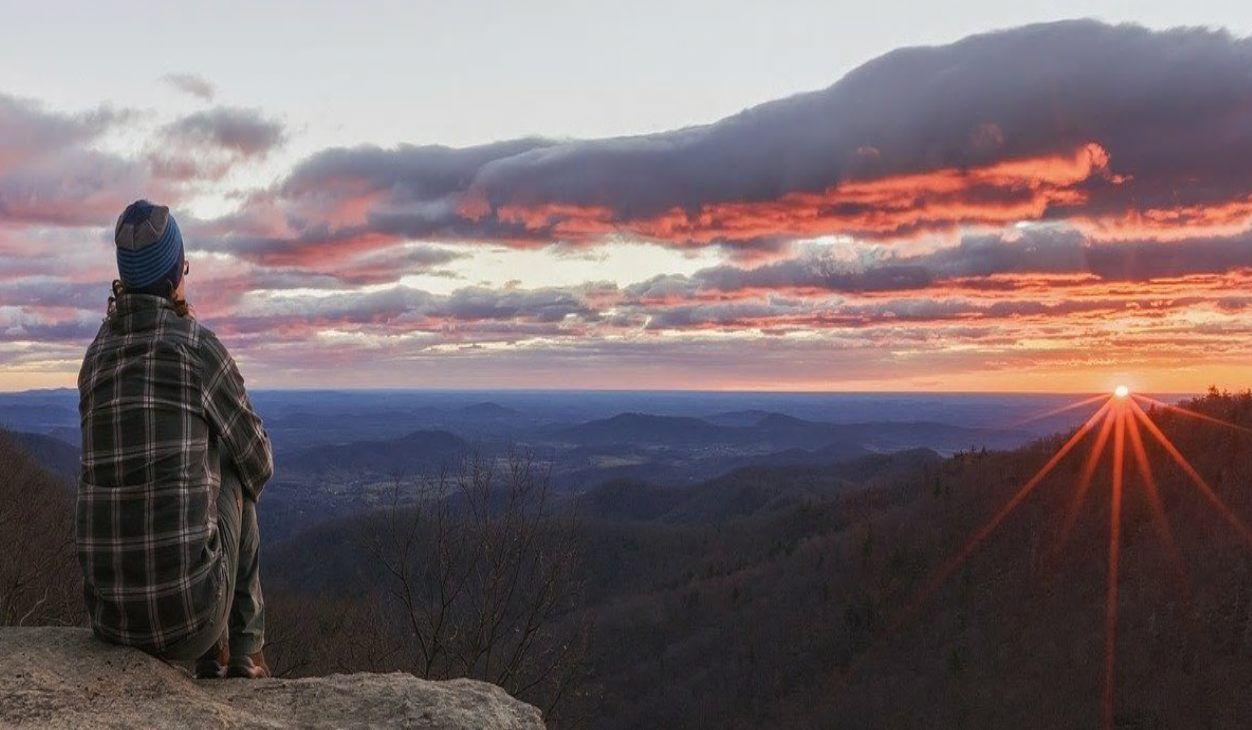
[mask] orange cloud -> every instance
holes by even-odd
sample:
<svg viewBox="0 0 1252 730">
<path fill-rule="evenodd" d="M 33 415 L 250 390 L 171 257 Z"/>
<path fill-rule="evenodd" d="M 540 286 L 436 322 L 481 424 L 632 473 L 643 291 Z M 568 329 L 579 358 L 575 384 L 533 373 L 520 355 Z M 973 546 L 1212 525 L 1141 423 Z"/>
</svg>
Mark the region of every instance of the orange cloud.
<svg viewBox="0 0 1252 730">
<path fill-rule="evenodd" d="M 1252 223 L 1252 195 L 1223 202 L 1165 207 L 1151 207 L 1140 210 L 1130 209 L 1123 214 L 1102 218 L 1079 218 L 1078 225 L 1101 239 L 1112 240 L 1142 239 L 1179 240 L 1204 236 L 1227 236 L 1244 232 Z"/>
<path fill-rule="evenodd" d="M 926 172 L 844 182 L 818 192 L 790 192 L 772 200 L 707 203 L 692 212 L 675 206 L 662 215 L 638 219 L 623 218 L 609 207 L 551 203 L 535 205 L 504 204 L 494 211 L 499 222 L 519 226 L 526 232 L 566 240 L 581 241 L 614 233 L 626 233 L 680 245 L 699 245 L 723 241 L 740 242 L 773 237 L 809 237 L 835 233 L 874 237 L 891 237 L 921 230 L 949 229 L 963 224 L 1000 225 L 1043 218 L 1054 206 L 1081 206 L 1088 198 L 1081 184 L 1098 175 L 1117 183 L 1121 179 L 1109 173 L 1107 151 L 1092 141 L 1069 153 L 1009 160 L 969 169 L 947 168 Z M 462 214 L 480 217 L 489 213 L 480 200 L 461 208 Z"/>
</svg>

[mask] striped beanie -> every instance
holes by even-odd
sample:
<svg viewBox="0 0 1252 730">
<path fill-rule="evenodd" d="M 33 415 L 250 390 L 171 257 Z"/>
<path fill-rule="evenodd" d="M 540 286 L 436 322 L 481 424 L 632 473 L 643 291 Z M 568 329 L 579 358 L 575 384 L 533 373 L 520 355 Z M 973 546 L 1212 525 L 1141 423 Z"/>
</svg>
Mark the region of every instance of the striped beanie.
<svg viewBox="0 0 1252 730">
<path fill-rule="evenodd" d="M 146 200 L 138 200 L 127 207 L 118 219 L 115 229 L 116 256 L 120 281 L 131 292 L 166 293 L 161 285 L 167 282 L 172 289 L 181 281 L 184 261 L 184 249 L 181 234 L 175 220 L 168 207 L 153 204 Z"/>
</svg>

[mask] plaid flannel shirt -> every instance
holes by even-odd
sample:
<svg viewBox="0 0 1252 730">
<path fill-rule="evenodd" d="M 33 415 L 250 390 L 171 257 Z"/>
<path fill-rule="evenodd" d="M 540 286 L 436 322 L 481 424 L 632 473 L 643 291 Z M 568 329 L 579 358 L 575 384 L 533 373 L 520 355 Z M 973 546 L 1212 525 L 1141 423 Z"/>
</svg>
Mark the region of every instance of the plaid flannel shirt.
<svg viewBox="0 0 1252 730">
<path fill-rule="evenodd" d="M 220 482 L 219 448 L 235 463 L 245 493 L 256 500 L 273 470 L 270 444 L 235 363 L 218 339 L 190 315 L 180 316 L 168 300 L 154 295 L 122 294 L 85 354 L 79 379 L 82 450 L 82 469 L 76 506 L 76 546 L 85 581 L 85 596 L 94 631 L 107 640 L 158 652 L 203 628 L 216 615 L 227 579 L 217 531 L 216 500 Z"/>
</svg>

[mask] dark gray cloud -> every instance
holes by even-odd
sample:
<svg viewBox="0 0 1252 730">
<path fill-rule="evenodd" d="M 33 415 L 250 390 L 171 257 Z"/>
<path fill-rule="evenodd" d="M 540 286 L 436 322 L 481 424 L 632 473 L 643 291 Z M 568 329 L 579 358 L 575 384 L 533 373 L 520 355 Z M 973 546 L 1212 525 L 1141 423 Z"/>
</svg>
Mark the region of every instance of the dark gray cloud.
<svg viewBox="0 0 1252 730">
<path fill-rule="evenodd" d="M 1042 321 L 1069 319 L 1067 326 L 1072 330 L 1075 316 L 1164 313 L 1204 303 L 1203 297 L 1179 296 L 1167 298 L 1124 298 L 1098 297 L 1050 302 L 1027 299 L 988 301 L 964 297 L 944 298 L 916 297 L 866 302 L 794 300 L 767 300 L 719 303 L 691 303 L 657 308 L 648 312 L 647 330 L 720 329 L 733 332 L 748 329 L 791 331 L 816 331 L 891 326 L 899 323 L 938 324 L 953 322 L 1021 323 L 1025 318 Z"/>
<path fill-rule="evenodd" d="M 323 150 L 299 163 L 277 189 L 253 196 L 239 213 L 200 224 L 206 245 L 261 262 L 316 265 L 316 261 L 388 246 L 405 239 L 439 235 L 454 238 L 496 238 L 501 228 L 490 222 L 467 221 L 457 213 L 459 200 L 478 172 L 487 162 L 557 143 L 531 138 L 464 148 L 404 145 L 389 150 L 371 145 Z M 286 224 L 283 231 L 273 231 L 256 214 L 257 210 L 277 211 Z M 521 226 L 514 226 L 518 238 L 527 235 Z"/>
<path fill-rule="evenodd" d="M 160 130 L 149 156 L 149 163 L 156 177 L 183 182 L 198 179 L 218 179 L 237 164 L 246 160 L 261 159 L 287 141 L 287 133 L 281 124 L 254 109 L 239 109 L 232 106 L 218 106 L 170 122 Z"/>
<path fill-rule="evenodd" d="M 900 263 L 923 270 L 937 281 L 969 277 L 986 277 L 999 274 L 1089 274 L 1107 281 L 1145 281 L 1252 268 L 1252 233 L 1223 237 L 1201 237 L 1170 241 L 1145 240 L 1101 241 L 1070 229 L 1034 228 L 1008 239 L 998 235 L 967 236 L 957 246 L 914 257 L 897 257 Z"/>
<path fill-rule="evenodd" d="M 199 179 L 218 179 L 239 162 L 263 158 L 286 141 L 286 133 L 282 124 L 266 117 L 258 110 L 227 107 L 217 107 L 183 117 L 160 128 L 156 142 L 148 156 L 154 173 L 161 178 L 182 182 Z"/>
<path fill-rule="evenodd" d="M 322 273 L 348 285 L 382 284 L 396 282 L 403 276 L 420 273 L 430 273 L 440 266 L 448 264 L 464 257 L 464 253 L 445 248 L 423 245 L 411 245 L 371 251 L 346 262 L 340 266 L 329 268 Z"/>
<path fill-rule="evenodd" d="M 464 191 L 483 167 L 491 162 L 515 156 L 533 150 L 552 146 L 559 143 L 537 138 L 528 138 L 464 148 L 453 148 L 436 145 L 421 146 L 403 145 L 390 149 L 369 145 L 351 148 L 333 148 L 318 153 L 298 164 L 279 189 L 284 197 L 300 199 L 325 193 L 348 192 L 337 188 L 365 185 L 371 190 L 391 190 L 409 195 L 412 201 L 441 199 Z"/>
<path fill-rule="evenodd" d="M 1198 199 L 1226 199 L 1229 189 L 1206 189 L 1215 182 L 1234 183 L 1245 193 L 1244 172 L 1252 158 L 1252 42 L 1201 28 L 1155 32 L 1133 25 L 1110 26 L 1091 21 L 1066 21 L 977 35 L 946 46 L 899 49 L 863 65 L 827 89 L 760 105 L 714 124 L 655 136 L 578 143 L 504 160 L 487 167 L 476 182 L 493 202 L 571 202 L 614 206 L 628 218 L 657 214 L 676 206 L 692 210 L 712 201 L 772 201 L 791 191 L 817 191 L 842 182 L 950 168 L 966 168 L 1069 150 L 1093 141 L 1107 150 L 1118 173 L 1135 176 L 1135 189 L 1159 198 L 1188 177 L 1203 181 L 1191 191 Z"/>
<path fill-rule="evenodd" d="M 265 117 L 259 110 L 230 107 L 218 107 L 191 114 L 168 124 L 161 131 L 168 142 L 203 148 L 219 149 L 233 153 L 245 158 L 264 156 L 285 141 L 285 130 L 281 123 Z"/>
<path fill-rule="evenodd" d="M 1247 199 L 1252 190 L 1247 173 L 1252 156 L 1252 42 L 1202 28 L 1156 32 L 1132 25 L 1111 26 L 1092 21 L 1066 21 L 978 35 L 950 45 L 897 50 L 871 61 L 826 89 L 765 103 L 709 125 L 649 135 L 580 141 L 519 140 L 463 149 L 404 146 L 390 150 L 371 147 L 329 150 L 305 161 L 273 195 L 291 217 L 292 231 L 234 242 L 246 251 L 358 243 L 370 234 L 393 238 L 455 237 L 509 241 L 594 240 L 616 230 L 676 245 L 730 242 L 741 246 L 832 231 L 886 237 L 960 225 L 1051 218 L 1116 218 L 1119 225 L 1162 223 L 1138 214 L 1157 206 L 1175 211 L 1163 224 L 1178 226 L 1249 214 L 1214 208 Z M 349 207 L 351 217 L 319 214 Z M 943 170 L 944 181 L 924 179 Z"/>
<path fill-rule="evenodd" d="M 1252 269 L 1252 233 L 1226 237 L 1205 237 L 1175 241 L 1100 241 L 1071 228 L 1033 227 L 1009 236 L 994 234 L 966 236 L 956 245 L 921 254 L 903 255 L 881 246 L 857 258 L 849 258 L 829 248 L 754 267 L 722 265 L 701 270 L 690 276 L 664 275 L 627 287 L 627 294 L 638 299 L 662 301 L 692 297 L 701 292 L 735 292 L 804 289 L 848 293 L 901 292 L 947 286 L 955 282 L 971 286 L 981 286 L 975 280 L 1000 275 L 1028 277 L 1032 275 L 1089 275 L 1108 282 L 1138 282 Z"/>
<path fill-rule="evenodd" d="M 256 332 L 298 329 L 303 333 L 331 326 L 368 326 L 397 331 L 437 331 L 449 325 L 477 322 L 493 322 L 495 328 L 529 324 L 551 324 L 598 321 L 598 310 L 586 301 L 585 291 L 578 287 L 557 287 L 521 290 L 504 290 L 467 286 L 444 296 L 405 286 L 397 286 L 388 289 L 368 292 L 350 291 L 315 297 L 295 296 L 249 300 L 242 304 L 239 313 L 228 318 L 226 326 L 233 332 Z"/>
</svg>

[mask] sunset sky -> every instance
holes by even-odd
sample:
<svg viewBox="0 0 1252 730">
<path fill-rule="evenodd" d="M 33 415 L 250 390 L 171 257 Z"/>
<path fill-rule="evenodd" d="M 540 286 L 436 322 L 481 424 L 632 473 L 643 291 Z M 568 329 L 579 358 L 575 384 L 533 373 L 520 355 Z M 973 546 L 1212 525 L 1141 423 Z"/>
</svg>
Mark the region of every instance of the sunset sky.
<svg viewBox="0 0 1252 730">
<path fill-rule="evenodd" d="M 596 9 L 587 4 L 405 4 L 221 6 L 211 12 L 47 2 L 0 7 L 0 390 L 73 386 L 85 346 L 98 328 L 115 271 L 111 227 L 122 207 L 140 196 L 172 206 L 192 262 L 187 294 L 199 318 L 222 337 L 253 387 L 688 388 L 702 389 L 1090 391 L 1123 382 L 1158 392 L 1252 387 L 1252 8 L 1249 4 L 977 3 L 927 9 L 892 1 L 850 11 L 835 4 L 660 3 Z"/>
</svg>

